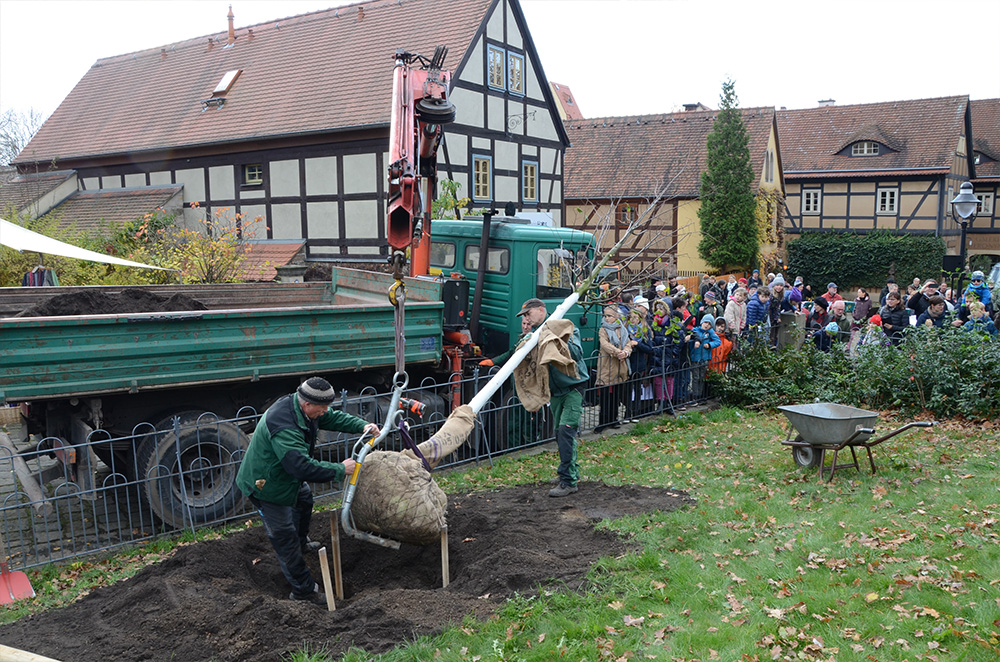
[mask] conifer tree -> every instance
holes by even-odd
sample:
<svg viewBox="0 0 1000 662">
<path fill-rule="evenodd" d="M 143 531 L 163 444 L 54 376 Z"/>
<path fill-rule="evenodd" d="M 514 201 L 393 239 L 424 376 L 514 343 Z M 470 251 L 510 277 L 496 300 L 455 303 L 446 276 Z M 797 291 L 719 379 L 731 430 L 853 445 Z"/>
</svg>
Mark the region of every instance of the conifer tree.
<svg viewBox="0 0 1000 662">
<path fill-rule="evenodd" d="M 723 83 L 719 110 L 712 129 L 707 138 L 707 166 L 701 176 L 700 193 L 701 205 L 698 212 L 702 237 L 698 247 L 699 255 L 713 268 L 725 271 L 736 269 L 749 270 L 756 262 L 759 248 L 755 217 L 754 172 L 750 159 L 748 134 L 743 121 L 732 79 Z"/>
</svg>

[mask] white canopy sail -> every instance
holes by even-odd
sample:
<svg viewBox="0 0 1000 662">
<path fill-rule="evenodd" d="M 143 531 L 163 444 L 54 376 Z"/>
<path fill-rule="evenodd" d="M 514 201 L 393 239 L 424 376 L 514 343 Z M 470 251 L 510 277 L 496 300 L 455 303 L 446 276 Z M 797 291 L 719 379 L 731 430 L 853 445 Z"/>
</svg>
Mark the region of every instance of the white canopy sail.
<svg viewBox="0 0 1000 662">
<path fill-rule="evenodd" d="M 149 269 L 168 270 L 161 267 L 154 266 L 110 256 L 68 244 L 24 228 L 6 220 L 0 218 L 0 244 L 19 251 L 35 252 L 97 262 Z"/>
</svg>

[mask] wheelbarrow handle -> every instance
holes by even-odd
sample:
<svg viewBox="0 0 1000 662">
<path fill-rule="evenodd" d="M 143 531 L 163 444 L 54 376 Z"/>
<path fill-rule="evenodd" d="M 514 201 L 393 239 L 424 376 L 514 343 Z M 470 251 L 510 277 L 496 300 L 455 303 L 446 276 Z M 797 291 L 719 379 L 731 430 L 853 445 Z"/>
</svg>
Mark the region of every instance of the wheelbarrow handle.
<svg viewBox="0 0 1000 662">
<path fill-rule="evenodd" d="M 921 421 L 913 423 L 917 427 L 933 427 L 939 423 L 936 421 Z"/>
<path fill-rule="evenodd" d="M 866 434 L 870 435 L 875 433 L 875 429 L 873 428 L 859 428 L 855 431 L 859 434 Z"/>
</svg>

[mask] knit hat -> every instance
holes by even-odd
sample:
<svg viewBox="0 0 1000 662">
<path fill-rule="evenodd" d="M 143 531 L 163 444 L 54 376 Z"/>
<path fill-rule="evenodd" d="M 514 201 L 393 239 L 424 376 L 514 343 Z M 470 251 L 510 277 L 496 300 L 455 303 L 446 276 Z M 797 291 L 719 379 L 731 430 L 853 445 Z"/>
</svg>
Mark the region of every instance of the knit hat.
<svg viewBox="0 0 1000 662">
<path fill-rule="evenodd" d="M 663 292 L 667 290 L 666 286 L 661 283 L 655 287 L 655 291 L 658 292 Z"/>
<path fill-rule="evenodd" d="M 739 285 L 744 286 L 747 284 L 747 280 L 748 279 L 740 277 L 737 281 Z"/>
<path fill-rule="evenodd" d="M 825 330 L 827 334 L 832 335 L 837 335 L 839 332 L 839 325 L 835 322 L 831 322 L 826 325 Z"/>
<path fill-rule="evenodd" d="M 706 300 L 716 300 L 717 298 L 716 294 L 710 290 L 706 292 L 705 297 Z"/>
<path fill-rule="evenodd" d="M 797 287 L 802 285 L 804 280 L 800 277 L 796 277 L 794 281 L 794 286 Z"/>
<path fill-rule="evenodd" d="M 793 287 L 789 293 L 789 300 L 793 302 L 802 302 L 802 296 L 801 291 L 797 288 Z"/>
<path fill-rule="evenodd" d="M 715 323 L 715 317 L 710 314 L 705 314 L 701 320 L 701 324 L 708 323 L 714 327 Z"/>
<path fill-rule="evenodd" d="M 298 387 L 297 392 L 300 398 L 304 401 L 312 404 L 321 405 L 330 405 L 334 400 L 336 395 L 334 389 L 328 381 L 320 377 L 311 377 L 304 382 Z"/>
<path fill-rule="evenodd" d="M 633 306 L 637 308 L 641 307 L 647 310 L 649 309 L 649 300 L 642 296 L 636 296 L 633 301 Z"/>
<path fill-rule="evenodd" d="M 825 298 L 821 297 L 816 297 L 814 300 L 814 304 L 824 309 L 828 309 L 829 303 Z"/>
<path fill-rule="evenodd" d="M 875 314 L 869 319 L 869 323 L 877 326 L 881 326 L 882 322 L 882 318 L 879 314 Z"/>
<path fill-rule="evenodd" d="M 983 271 L 979 270 L 977 270 L 972 273 L 971 279 L 972 277 L 972 280 L 979 280 L 984 281 L 985 277 Z"/>
<path fill-rule="evenodd" d="M 755 274 L 759 274 L 759 269 L 753 269 L 752 273 Z"/>
<path fill-rule="evenodd" d="M 777 274 L 771 284 L 772 287 L 777 285 L 786 286 L 786 282 L 781 274 Z"/>
</svg>

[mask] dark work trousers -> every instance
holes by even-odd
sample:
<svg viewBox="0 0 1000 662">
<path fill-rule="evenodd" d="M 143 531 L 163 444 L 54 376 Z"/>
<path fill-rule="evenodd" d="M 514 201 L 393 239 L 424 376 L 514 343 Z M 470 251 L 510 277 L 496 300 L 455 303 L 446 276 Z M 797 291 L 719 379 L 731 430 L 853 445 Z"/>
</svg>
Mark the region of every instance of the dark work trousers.
<svg viewBox="0 0 1000 662">
<path fill-rule="evenodd" d="M 304 482 L 298 491 L 296 504 L 292 506 L 282 506 L 250 497 L 261 516 L 269 539 L 276 553 L 283 574 L 297 595 L 308 595 L 314 591 L 315 582 L 304 560 L 302 549 L 308 534 L 314 500 L 309 486 Z"/>
</svg>

